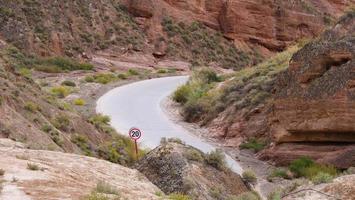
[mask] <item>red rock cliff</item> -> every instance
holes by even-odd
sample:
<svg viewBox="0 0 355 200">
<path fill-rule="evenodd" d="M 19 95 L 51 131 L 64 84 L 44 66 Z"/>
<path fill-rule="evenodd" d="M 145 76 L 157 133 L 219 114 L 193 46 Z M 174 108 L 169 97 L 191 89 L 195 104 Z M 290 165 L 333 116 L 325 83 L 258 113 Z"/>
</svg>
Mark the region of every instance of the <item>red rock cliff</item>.
<svg viewBox="0 0 355 200">
<path fill-rule="evenodd" d="M 307 45 L 301 50 L 295 54 L 290 62 L 290 66 L 287 72 L 281 76 L 279 85 L 282 89 L 275 99 L 271 122 L 272 127 L 271 132 L 276 142 L 281 144 L 268 151 L 267 154 L 278 162 L 285 163 L 296 157 L 303 155 L 308 155 L 321 162 L 331 163 L 339 167 L 344 167 L 354 166 L 355 162 L 355 58 L 355 40 L 354 36 L 355 28 L 355 13 L 353 12 L 341 18 L 340 22 L 330 30 L 325 32 L 318 40 Z"/>
<path fill-rule="evenodd" d="M 338 17 L 343 9 L 350 4 L 351 1 L 322 0 L 300 1 L 302 0 L 290 1 L 260 0 L 180 0 L 147 0 L 139 1 L 135 0 L 125 1 L 133 15 L 137 17 L 143 17 L 146 21 L 145 25 L 151 34 L 152 38 L 157 37 L 161 34 L 160 21 L 163 16 L 168 15 L 179 21 L 193 21 L 197 20 L 214 29 L 222 31 L 226 37 L 233 39 L 237 45 L 244 47 L 257 47 L 259 51 L 265 54 L 272 52 L 283 50 L 289 43 L 303 37 L 313 37 L 319 35 L 322 31 L 334 18 Z"/>
</svg>

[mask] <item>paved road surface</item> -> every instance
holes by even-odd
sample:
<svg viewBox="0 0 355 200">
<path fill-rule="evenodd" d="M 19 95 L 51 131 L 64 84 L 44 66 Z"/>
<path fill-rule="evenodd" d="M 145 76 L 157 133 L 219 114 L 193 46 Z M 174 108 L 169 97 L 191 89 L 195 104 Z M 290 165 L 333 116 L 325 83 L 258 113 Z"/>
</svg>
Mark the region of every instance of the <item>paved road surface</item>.
<svg viewBox="0 0 355 200">
<path fill-rule="evenodd" d="M 147 80 L 142 81 L 122 86 L 114 89 L 105 94 L 98 100 L 96 109 L 98 113 L 110 116 L 111 120 L 111 124 L 118 132 L 128 135 L 128 130 L 132 127 L 140 128 L 143 133 L 143 137 L 139 140 L 145 147 L 154 148 L 159 144 L 162 137 L 170 138 L 174 137 L 179 138 L 188 144 L 197 148 L 204 152 L 208 152 L 215 149 L 212 145 L 191 134 L 185 129 L 169 120 L 161 108 L 161 102 L 166 98 L 179 86 L 183 84 L 188 80 L 188 76 L 178 76 L 174 77 L 170 77 Z M 227 160 L 229 165 L 235 172 L 239 173 L 242 171 L 237 162 L 236 162 L 227 155 Z"/>
</svg>

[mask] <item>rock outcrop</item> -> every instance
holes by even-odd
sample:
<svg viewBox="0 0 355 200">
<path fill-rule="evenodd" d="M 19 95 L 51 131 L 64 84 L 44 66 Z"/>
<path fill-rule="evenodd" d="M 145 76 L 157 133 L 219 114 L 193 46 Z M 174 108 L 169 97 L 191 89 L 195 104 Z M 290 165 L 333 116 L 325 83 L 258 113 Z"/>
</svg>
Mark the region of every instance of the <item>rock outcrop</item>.
<svg viewBox="0 0 355 200">
<path fill-rule="evenodd" d="M 353 11 L 341 17 L 337 24 L 325 32 L 318 38 L 308 43 L 299 43 L 278 54 L 258 65 L 238 71 L 230 78 L 224 82 L 218 84 L 197 100 L 191 101 L 193 106 L 185 106 L 183 112 L 190 111 L 197 118 L 190 118 L 208 127 L 210 131 L 206 133 L 207 137 L 216 138 L 226 146 L 238 147 L 242 142 L 250 142 L 247 148 L 257 148 L 256 145 L 268 144 L 267 149 L 261 154 L 261 158 L 270 159 L 281 165 L 286 165 L 291 161 L 302 156 L 308 156 L 319 162 L 332 164 L 340 168 L 347 168 L 355 165 L 355 100 L 354 95 L 355 65 L 354 61 L 355 55 L 355 15 Z"/>
<path fill-rule="evenodd" d="M 355 175 L 353 174 L 351 175 L 347 175 L 339 177 L 335 179 L 330 183 L 327 183 L 314 186 L 310 188 L 300 188 L 295 191 L 294 194 L 292 194 L 283 198 L 283 199 L 288 200 L 331 200 L 336 198 L 339 199 L 346 200 L 350 200 L 355 199 Z"/>
<path fill-rule="evenodd" d="M 191 22 L 192 21 L 198 21 L 213 29 L 222 31 L 226 37 L 232 39 L 240 47 L 250 47 L 257 48 L 262 54 L 284 50 L 291 42 L 304 37 L 314 37 L 320 34 L 326 25 L 327 25 L 340 15 L 342 10 L 352 2 L 348 1 L 333 1 L 329 0 L 315 1 L 304 1 L 300 0 L 292 1 L 277 1 L 267 0 L 262 2 L 256 1 L 237 0 L 233 1 L 216 0 L 190 1 L 185 0 L 177 1 L 166 0 L 152 1 L 128 1 L 129 11 L 135 16 L 141 18 L 145 18 L 145 27 L 153 38 L 159 38 L 161 34 L 161 29 L 160 22 L 164 16 L 168 15 L 179 21 Z"/>
<path fill-rule="evenodd" d="M 173 142 L 169 142 L 158 147 L 147 154 L 144 158 L 140 160 L 136 166 L 137 169 L 141 172 L 164 192 L 168 194 L 173 193 L 180 193 L 187 194 L 195 199 L 213 200 L 214 199 L 224 199 L 230 196 L 236 196 L 248 190 L 240 176 L 232 172 L 228 169 L 222 170 L 214 167 L 205 163 L 203 159 L 204 154 L 196 149 L 192 147 L 182 144 Z"/>
<path fill-rule="evenodd" d="M 4 170 L 4 176 L 0 175 L 0 199 L 7 200 L 48 199 L 90 199 L 82 197 L 89 195 L 96 188 L 98 183 L 104 183 L 110 187 L 115 188 L 113 190 L 117 191 L 117 195 L 111 195 L 112 199 L 122 198 L 125 199 L 143 199 L 147 200 L 162 199 L 155 194 L 161 191 L 136 170 L 127 168 L 110 162 L 94 158 L 71 154 L 49 151 L 31 150 L 20 148 L 24 144 L 15 143 L 5 139 L 0 139 L 0 169 Z M 28 164 L 39 167 L 30 171 Z"/>
<path fill-rule="evenodd" d="M 278 162 L 295 158 L 291 155 L 299 156 L 303 154 L 308 155 L 319 161 L 333 164 L 341 168 L 352 166 L 355 164 L 355 97 L 354 83 L 355 81 L 355 39 L 354 35 L 355 27 L 355 13 L 353 12 L 342 17 L 337 25 L 327 31 L 317 40 L 308 44 L 301 50 L 294 55 L 290 62 L 290 66 L 287 72 L 281 75 L 279 83 L 280 90 L 273 104 L 273 112 L 271 117 L 272 135 L 277 143 L 285 143 L 268 151 L 272 158 Z M 288 147 L 287 159 L 285 153 L 285 147 Z M 294 143 L 298 143 L 288 145 L 287 143 Z M 299 144 L 305 142 L 309 144 Z M 276 155 L 285 155 L 279 157 Z"/>
</svg>

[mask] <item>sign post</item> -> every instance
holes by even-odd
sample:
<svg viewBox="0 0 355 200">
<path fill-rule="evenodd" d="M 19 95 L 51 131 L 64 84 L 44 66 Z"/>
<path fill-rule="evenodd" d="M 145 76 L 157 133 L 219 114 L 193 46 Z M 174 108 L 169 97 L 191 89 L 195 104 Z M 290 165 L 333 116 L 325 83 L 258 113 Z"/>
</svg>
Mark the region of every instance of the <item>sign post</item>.
<svg viewBox="0 0 355 200">
<path fill-rule="evenodd" d="M 138 147 L 137 140 L 140 139 L 140 138 L 142 135 L 141 131 L 139 130 L 141 129 L 135 128 L 134 127 L 129 130 L 129 135 L 132 140 L 134 140 L 135 144 L 135 150 L 136 156 L 136 160 L 138 160 Z"/>
</svg>

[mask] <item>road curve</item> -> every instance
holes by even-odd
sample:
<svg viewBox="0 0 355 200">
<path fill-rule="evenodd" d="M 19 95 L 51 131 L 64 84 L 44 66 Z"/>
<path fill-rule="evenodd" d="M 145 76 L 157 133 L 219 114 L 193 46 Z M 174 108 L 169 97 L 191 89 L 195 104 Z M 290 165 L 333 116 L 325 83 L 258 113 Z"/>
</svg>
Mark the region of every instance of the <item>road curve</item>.
<svg viewBox="0 0 355 200">
<path fill-rule="evenodd" d="M 158 146 L 162 137 L 170 138 L 174 137 L 179 138 L 188 144 L 197 148 L 206 153 L 215 149 L 212 145 L 204 141 L 192 134 L 182 127 L 172 122 L 164 113 L 161 107 L 161 102 L 166 98 L 179 86 L 183 84 L 188 80 L 188 76 L 177 76 L 171 77 L 159 78 L 141 81 L 115 88 L 103 95 L 97 102 L 96 112 L 108 115 L 111 119 L 111 124 L 118 132 L 128 135 L 129 128 L 136 127 L 140 128 L 143 133 L 142 137 L 139 141 L 145 146 L 151 148 Z M 228 156 L 227 157 L 228 165 L 236 172 L 240 174 L 242 170 L 238 163 Z"/>
</svg>

